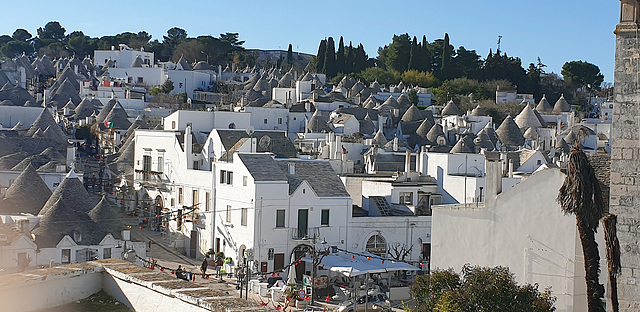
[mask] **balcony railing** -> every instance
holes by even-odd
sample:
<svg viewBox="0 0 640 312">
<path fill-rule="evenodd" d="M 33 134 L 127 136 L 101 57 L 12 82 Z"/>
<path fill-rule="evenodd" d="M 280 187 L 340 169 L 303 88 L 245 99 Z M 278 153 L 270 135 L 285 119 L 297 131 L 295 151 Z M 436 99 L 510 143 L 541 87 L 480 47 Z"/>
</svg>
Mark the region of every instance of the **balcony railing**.
<svg viewBox="0 0 640 312">
<path fill-rule="evenodd" d="M 135 179 L 140 182 L 143 183 L 148 183 L 154 185 L 162 185 L 167 181 L 166 177 L 163 172 L 148 171 L 142 170 L 135 170 Z"/>
<path fill-rule="evenodd" d="M 320 235 L 319 231 L 319 227 L 313 227 L 311 228 L 290 228 L 291 239 L 296 240 L 304 240 L 311 239 L 315 236 L 317 239 Z"/>
</svg>

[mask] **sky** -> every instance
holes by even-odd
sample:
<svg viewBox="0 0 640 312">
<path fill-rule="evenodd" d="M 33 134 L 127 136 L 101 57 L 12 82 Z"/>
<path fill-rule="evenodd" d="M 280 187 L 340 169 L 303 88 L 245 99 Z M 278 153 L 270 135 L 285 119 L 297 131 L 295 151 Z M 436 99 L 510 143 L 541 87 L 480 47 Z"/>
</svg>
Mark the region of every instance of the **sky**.
<svg viewBox="0 0 640 312">
<path fill-rule="evenodd" d="M 35 0 L 31 1 L 12 1 L 2 4 L 3 17 L 0 23 L 0 34 L 12 34 L 15 29 L 24 28 L 35 36 L 38 28 L 50 21 L 58 21 L 69 32 L 80 30 L 92 37 L 117 34 L 127 31 L 131 32 L 146 31 L 160 41 L 167 30 L 175 26 L 185 29 L 190 37 L 202 35 L 218 36 L 222 33 L 237 32 L 247 48 L 286 50 L 291 43 L 294 51 L 316 54 L 320 39 L 331 36 L 337 41 L 343 35 L 346 45 L 350 40 L 355 45 L 362 42 L 369 57 L 377 57 L 377 48 L 390 43 L 394 34 L 407 34 L 420 38 L 425 34 L 429 42 L 443 38 L 445 33 L 449 34 L 451 44 L 457 48 L 462 45 L 468 50 L 475 50 L 484 59 L 490 50 L 496 51 L 498 36 L 502 36 L 501 51 L 521 59 L 525 69 L 540 58 L 547 72 L 559 73 L 564 62 L 581 60 L 598 65 L 607 82 L 613 82 L 615 39 L 613 31 L 619 20 L 619 0 L 540 0 L 536 1 L 476 0 L 458 0 L 340 1 L 332 0 L 318 1 L 282 0 L 204 1 L 184 0 L 179 2 L 160 0 L 138 0 L 133 2 L 69 1 L 63 5 L 57 2 Z M 6 14 L 6 12 L 24 12 L 24 14 Z"/>
</svg>

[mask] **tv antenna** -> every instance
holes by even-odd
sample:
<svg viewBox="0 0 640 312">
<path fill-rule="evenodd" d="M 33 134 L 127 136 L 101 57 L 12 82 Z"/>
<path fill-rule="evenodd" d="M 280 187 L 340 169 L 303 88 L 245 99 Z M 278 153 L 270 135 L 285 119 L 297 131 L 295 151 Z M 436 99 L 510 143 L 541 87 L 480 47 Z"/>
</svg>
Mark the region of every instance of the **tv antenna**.
<svg viewBox="0 0 640 312">
<path fill-rule="evenodd" d="M 497 50 L 498 54 L 499 54 L 501 46 L 501 40 L 502 36 L 500 35 L 498 35 L 497 48 Z"/>
</svg>

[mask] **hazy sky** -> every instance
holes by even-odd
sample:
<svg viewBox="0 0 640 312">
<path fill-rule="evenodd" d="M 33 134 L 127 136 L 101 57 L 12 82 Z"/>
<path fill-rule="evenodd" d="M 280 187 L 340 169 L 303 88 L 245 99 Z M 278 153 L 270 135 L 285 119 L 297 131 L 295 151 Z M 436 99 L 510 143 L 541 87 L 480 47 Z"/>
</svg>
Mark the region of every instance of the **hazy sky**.
<svg viewBox="0 0 640 312">
<path fill-rule="evenodd" d="M 286 50 L 290 42 L 295 51 L 315 54 L 320 40 L 331 35 L 337 40 L 342 35 L 347 45 L 350 40 L 356 45 L 361 42 L 370 57 L 377 57 L 377 48 L 391 42 L 393 34 L 408 33 L 419 38 L 424 34 L 429 42 L 444 37 L 445 32 L 449 33 L 451 45 L 475 50 L 484 58 L 491 49 L 496 50 L 498 35 L 502 36 L 501 51 L 521 58 L 525 69 L 539 56 L 549 72 L 560 73 L 561 67 L 566 61 L 581 60 L 598 65 L 608 82 L 612 82 L 615 44 L 614 30 L 619 18 L 619 0 L 544 0 L 532 1 L 480 0 L 463 0 L 365 1 L 266 1 L 262 0 L 226 1 L 166 1 L 162 0 L 112 1 L 70 1 L 56 2 L 36 0 L 32 1 L 11 1 L 1 5 L 3 13 L 0 25 L 0 34 L 12 34 L 15 29 L 24 28 L 35 36 L 37 28 L 53 20 L 59 21 L 68 33 L 79 30 L 92 37 L 145 30 L 160 41 L 168 29 L 175 26 L 185 29 L 191 38 L 201 35 L 217 35 L 227 32 L 238 32 L 240 40 L 246 40 L 245 48 L 276 49 Z"/>
</svg>

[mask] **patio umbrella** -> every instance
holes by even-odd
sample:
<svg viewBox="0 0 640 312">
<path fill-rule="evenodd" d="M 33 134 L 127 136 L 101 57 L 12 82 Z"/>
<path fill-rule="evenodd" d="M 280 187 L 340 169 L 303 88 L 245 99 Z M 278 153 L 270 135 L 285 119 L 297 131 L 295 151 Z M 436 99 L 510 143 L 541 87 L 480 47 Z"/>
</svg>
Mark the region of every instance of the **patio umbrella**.
<svg viewBox="0 0 640 312">
<path fill-rule="evenodd" d="M 295 265 L 292 263 L 289 268 L 288 276 L 287 280 L 287 284 L 297 284 L 296 277 L 297 274 L 296 269 L 296 265 Z"/>
</svg>

